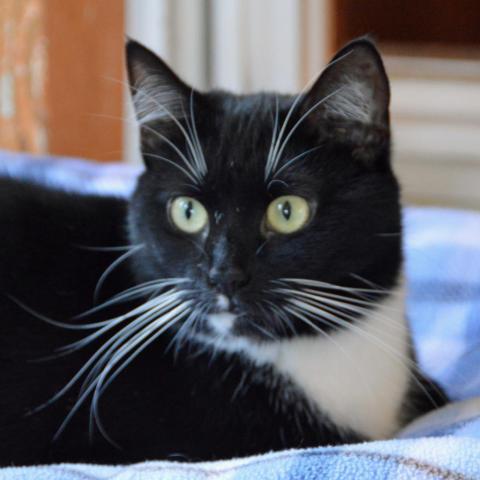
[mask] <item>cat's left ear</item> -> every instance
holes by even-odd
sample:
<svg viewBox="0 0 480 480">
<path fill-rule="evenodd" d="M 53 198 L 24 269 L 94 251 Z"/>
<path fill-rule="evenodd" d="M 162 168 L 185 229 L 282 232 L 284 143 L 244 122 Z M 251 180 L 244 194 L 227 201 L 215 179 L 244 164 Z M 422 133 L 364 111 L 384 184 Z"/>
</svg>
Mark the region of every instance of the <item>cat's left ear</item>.
<svg viewBox="0 0 480 480">
<path fill-rule="evenodd" d="M 188 109 L 188 104 L 192 91 L 159 57 L 136 41 L 128 40 L 126 47 L 126 56 L 128 76 L 133 103 L 137 118 L 140 124 L 162 121 L 167 124 L 173 122 L 172 117 L 179 119 L 185 116 Z"/>
<path fill-rule="evenodd" d="M 389 105 L 390 93 L 388 79 L 380 55 L 373 42 L 367 38 L 361 38 L 351 42 L 338 52 L 305 96 L 304 107 L 305 112 L 311 109 L 311 117 L 322 120 L 352 121 L 389 129 Z"/>
</svg>

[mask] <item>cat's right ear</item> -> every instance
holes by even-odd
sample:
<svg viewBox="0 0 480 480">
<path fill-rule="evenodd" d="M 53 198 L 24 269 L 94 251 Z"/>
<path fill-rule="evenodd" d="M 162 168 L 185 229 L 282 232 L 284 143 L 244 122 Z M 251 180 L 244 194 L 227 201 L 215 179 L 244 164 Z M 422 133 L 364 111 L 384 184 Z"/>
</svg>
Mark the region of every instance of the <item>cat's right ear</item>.
<svg viewBox="0 0 480 480">
<path fill-rule="evenodd" d="M 140 125 L 155 122 L 164 122 L 168 124 L 174 123 L 174 118 L 178 120 L 184 117 L 188 109 L 188 104 L 192 89 L 188 86 L 156 55 L 139 43 L 129 39 L 126 44 L 126 59 L 129 83 L 134 109 Z"/>
</svg>

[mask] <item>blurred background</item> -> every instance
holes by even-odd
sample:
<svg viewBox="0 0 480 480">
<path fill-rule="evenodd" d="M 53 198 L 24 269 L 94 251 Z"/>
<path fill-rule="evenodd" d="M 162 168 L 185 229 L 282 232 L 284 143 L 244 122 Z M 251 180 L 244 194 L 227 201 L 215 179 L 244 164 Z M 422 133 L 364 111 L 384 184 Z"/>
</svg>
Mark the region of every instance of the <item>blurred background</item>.
<svg viewBox="0 0 480 480">
<path fill-rule="evenodd" d="M 411 203 L 480 209 L 480 0 L 66 0 L 0 0 L 0 149 L 83 157 L 105 162 L 120 161 L 134 164 L 139 162 L 137 134 L 125 86 L 123 47 L 125 34 L 139 40 L 163 57 L 188 82 L 200 89 L 219 87 L 241 92 L 265 89 L 292 92 L 299 90 L 324 67 L 335 50 L 354 37 L 368 33 L 378 40 L 392 83 L 392 110 L 395 168 L 403 184 L 405 201 Z"/>
</svg>

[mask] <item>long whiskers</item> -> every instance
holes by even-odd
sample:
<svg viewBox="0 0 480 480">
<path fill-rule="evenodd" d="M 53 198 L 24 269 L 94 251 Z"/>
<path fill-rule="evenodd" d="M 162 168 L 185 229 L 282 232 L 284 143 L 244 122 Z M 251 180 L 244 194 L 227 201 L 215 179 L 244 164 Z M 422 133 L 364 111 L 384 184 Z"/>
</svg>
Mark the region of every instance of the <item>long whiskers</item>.
<svg viewBox="0 0 480 480">
<path fill-rule="evenodd" d="M 143 244 L 139 244 L 132 247 L 110 264 L 105 270 L 100 277 L 95 287 L 94 294 L 94 303 L 96 303 L 99 297 L 102 288 L 104 283 L 108 277 L 116 268 L 130 257 L 145 247 Z"/>
<path fill-rule="evenodd" d="M 137 245 L 114 246 L 96 246 L 77 244 L 71 244 L 75 247 L 83 250 L 92 251 L 100 251 L 98 252 L 107 251 L 105 252 L 114 251 L 126 251 Z"/>
<path fill-rule="evenodd" d="M 387 293 L 385 289 L 360 288 L 341 286 L 330 283 L 317 280 L 310 279 L 296 278 L 283 278 L 273 282 L 280 284 L 291 283 L 297 284 L 303 286 L 308 286 L 320 288 L 330 290 L 334 290 L 343 291 L 358 295 L 363 294 L 383 294 Z M 391 295 L 396 294 L 393 292 L 387 292 Z"/>
<path fill-rule="evenodd" d="M 282 142 L 277 148 L 275 155 L 274 166 L 273 171 L 274 171 L 280 160 L 282 154 L 288 142 L 295 132 L 308 116 L 321 105 L 335 95 L 336 95 L 346 87 L 342 86 L 321 99 L 317 102 L 305 112 L 293 126 Z M 281 140 L 279 138 L 279 143 Z"/>
<path fill-rule="evenodd" d="M 303 152 L 288 160 L 277 170 L 275 172 L 272 177 L 267 186 L 268 190 L 274 182 L 281 181 L 276 178 L 276 177 L 285 170 L 289 168 L 293 163 L 303 158 L 309 154 L 315 151 L 316 151 L 322 147 L 322 145 L 317 146 L 309 149 Z"/>
<path fill-rule="evenodd" d="M 94 324 L 89 324 L 89 328 L 96 328 L 97 325 L 101 327 L 98 331 L 77 342 L 66 346 L 61 349 L 70 353 L 84 347 L 118 325 L 132 318 L 137 317 L 134 321 L 118 332 L 106 342 L 62 389 L 49 400 L 32 411 L 32 413 L 44 408 L 60 398 L 68 391 L 99 356 L 103 352 L 119 338 L 126 334 L 130 330 L 142 326 L 149 321 L 155 315 L 159 315 L 171 307 L 173 301 L 178 301 L 180 294 L 176 292 L 169 291 L 153 300 L 145 303 L 125 314 L 105 321 Z M 55 325 L 64 328 L 68 328 L 70 324 L 64 324 L 57 321 Z M 76 328 L 81 327 L 81 325 L 75 325 Z"/>
<path fill-rule="evenodd" d="M 198 185 L 202 182 L 207 172 L 207 166 L 196 126 L 194 110 L 194 93 L 193 88 L 190 95 L 189 104 L 190 122 L 184 113 L 187 126 L 187 130 L 182 124 L 165 105 L 159 102 L 156 97 L 149 94 L 144 90 L 130 85 L 120 80 L 112 78 L 107 78 L 111 81 L 119 84 L 131 89 L 135 94 L 145 98 L 147 102 L 151 102 L 159 111 L 167 116 L 177 127 L 183 136 L 185 140 L 191 159 L 187 159 L 185 155 L 165 136 L 145 124 L 160 117 L 156 112 L 148 112 L 149 114 L 139 120 L 141 127 L 159 137 L 171 147 L 183 161 L 186 167 L 190 172 L 189 178 L 194 179 L 194 183 Z M 161 157 L 162 160 L 171 162 L 171 160 Z M 142 112 L 139 112 L 139 116 L 142 117 Z M 182 167 L 183 173 L 187 172 Z"/>
<path fill-rule="evenodd" d="M 165 162 L 182 172 L 192 183 L 186 184 L 192 188 L 198 189 L 197 180 L 194 176 L 183 167 L 177 163 L 170 159 L 162 155 L 154 154 L 143 152 L 144 157 L 157 159 Z"/>
<path fill-rule="evenodd" d="M 95 424 L 108 441 L 115 444 L 108 435 L 99 418 L 98 406 L 101 396 L 117 376 L 144 350 L 164 332 L 178 322 L 187 318 L 186 322 L 199 315 L 192 299 L 186 299 L 196 291 L 180 287 L 190 280 L 186 278 L 170 278 L 151 281 L 132 287 L 116 295 L 102 304 L 77 317 L 80 318 L 119 303 L 144 297 L 154 291 L 154 296 L 124 314 L 103 321 L 75 324 L 53 320 L 36 312 L 16 299 L 11 297 L 20 307 L 36 317 L 56 327 L 73 330 L 94 330 L 94 332 L 75 342 L 58 349 L 59 355 L 65 355 L 84 348 L 112 331 L 108 339 L 99 347 L 65 385 L 47 401 L 27 413 L 31 415 L 47 407 L 67 394 L 78 382 L 82 381 L 77 400 L 55 434 L 54 440 L 58 439 L 70 421 L 87 399 L 91 396 L 90 416 L 90 431 L 92 435 Z"/>
<path fill-rule="evenodd" d="M 358 314 L 356 318 L 369 315 L 378 318 L 383 318 L 374 310 L 375 302 L 366 302 L 341 295 L 332 294 L 323 290 L 327 289 L 347 292 L 353 294 L 360 292 L 362 295 L 369 292 L 386 294 L 385 290 L 343 287 L 313 280 L 301 279 L 283 279 L 274 283 L 295 283 L 299 285 L 315 286 L 317 290 L 310 289 L 306 291 L 300 288 L 278 288 L 272 292 L 280 295 L 287 305 L 283 308 L 298 318 L 302 314 L 302 320 L 308 319 L 312 322 L 324 322 L 333 327 L 352 331 L 375 345 L 386 353 L 395 361 L 408 367 L 408 371 L 412 379 L 425 394 L 434 407 L 438 407 L 437 403 L 426 389 L 417 376 L 418 366 L 413 360 L 396 350 L 374 333 L 367 331 L 356 323 L 352 313 Z M 392 338 L 396 336 L 389 328 L 401 328 L 394 320 L 383 317 L 386 322 L 385 328 L 373 329 L 384 337 L 392 336 Z M 359 301 L 361 306 L 350 303 Z M 409 342 L 411 340 L 406 336 L 405 341 Z"/>
<path fill-rule="evenodd" d="M 368 315 L 388 322 L 390 326 L 401 331 L 403 327 L 398 325 L 389 318 L 375 311 L 375 308 L 378 304 L 374 302 L 364 301 L 339 295 L 332 294 L 325 292 L 320 293 L 311 289 L 297 290 L 282 288 L 272 290 L 275 292 L 301 298 L 303 302 L 322 305 L 327 311 L 334 310 L 334 313 L 338 313 L 345 316 L 356 314 L 359 316 L 364 316 Z M 392 307 L 384 307 L 384 309 L 394 312 L 399 310 Z"/>
<path fill-rule="evenodd" d="M 101 425 L 98 413 L 98 403 L 101 396 L 108 387 L 123 370 L 143 351 L 162 334 L 173 325 L 181 320 L 191 312 L 191 306 L 194 301 L 190 300 L 181 303 L 164 315 L 153 322 L 125 343 L 109 360 L 100 373 L 92 383 L 94 385 L 92 402 L 91 403 L 91 418 L 94 418 L 102 434 L 106 434 L 105 430 Z M 86 393 L 90 387 L 85 390 Z M 118 365 L 122 360 L 122 364 Z"/>
<path fill-rule="evenodd" d="M 293 306 L 289 307 L 285 307 L 285 310 L 298 319 L 322 335 L 336 347 L 345 357 L 350 363 L 353 369 L 355 369 L 359 376 L 359 378 L 362 378 L 365 385 L 368 391 L 369 395 L 373 397 L 374 393 L 370 384 L 366 380 L 365 376 L 365 372 L 361 371 L 358 367 L 352 356 L 335 340 L 334 336 L 325 331 L 310 320 L 307 316 L 303 314 L 302 310 Z M 329 322 L 322 318 L 317 319 L 317 320 L 329 326 Z"/>
<path fill-rule="evenodd" d="M 303 114 L 297 122 L 293 126 L 284 138 L 287 126 L 295 110 L 316 78 L 314 76 L 302 89 L 295 97 L 287 113 L 279 131 L 278 130 L 278 122 L 279 112 L 278 97 L 276 97 L 276 103 L 275 120 L 270 148 L 267 157 L 265 169 L 265 181 L 268 182 L 273 179 L 278 172 L 276 172 L 277 167 L 281 159 L 282 154 L 291 137 L 297 129 L 309 115 L 321 105 L 333 96 L 339 93 L 344 88 L 343 86 L 327 95 L 317 102 Z M 327 65 L 327 69 L 336 63 L 341 61 L 353 52 L 353 49 L 334 60 Z M 307 155 L 305 151 L 301 156 Z M 295 157 L 296 160 L 300 159 Z"/>
</svg>

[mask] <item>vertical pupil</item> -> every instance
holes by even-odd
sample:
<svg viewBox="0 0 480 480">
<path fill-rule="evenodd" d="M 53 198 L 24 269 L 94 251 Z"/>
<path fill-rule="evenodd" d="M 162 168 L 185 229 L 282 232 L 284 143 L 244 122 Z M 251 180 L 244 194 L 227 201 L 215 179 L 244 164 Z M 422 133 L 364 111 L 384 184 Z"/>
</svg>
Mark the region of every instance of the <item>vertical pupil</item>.
<svg viewBox="0 0 480 480">
<path fill-rule="evenodd" d="M 286 220 L 289 220 L 291 215 L 291 205 L 289 201 L 287 201 L 282 205 L 281 209 L 282 213 Z"/>
<path fill-rule="evenodd" d="M 193 207 L 193 203 L 192 201 L 188 201 L 185 207 L 185 215 L 188 221 L 190 219 L 192 215 Z"/>
</svg>

